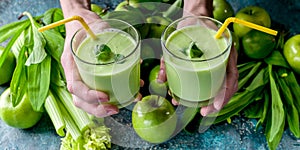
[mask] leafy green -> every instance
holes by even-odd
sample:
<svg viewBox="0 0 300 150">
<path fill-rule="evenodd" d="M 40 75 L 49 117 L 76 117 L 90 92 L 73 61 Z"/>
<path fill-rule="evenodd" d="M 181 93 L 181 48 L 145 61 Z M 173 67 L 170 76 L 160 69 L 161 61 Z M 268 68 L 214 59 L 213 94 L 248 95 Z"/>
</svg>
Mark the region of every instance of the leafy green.
<svg viewBox="0 0 300 150">
<path fill-rule="evenodd" d="M 29 56 L 25 64 L 26 66 L 30 66 L 32 64 L 36 64 L 40 63 L 46 58 L 47 54 L 44 48 L 46 43 L 46 41 L 43 36 L 38 30 L 39 26 L 38 24 L 28 12 L 24 12 L 23 14 L 28 16 L 31 22 L 31 29 L 28 39 L 29 37 L 29 43 L 33 45 L 28 45 Z"/>
<path fill-rule="evenodd" d="M 30 21 L 28 20 L 24 20 L 22 21 L 15 22 L 8 24 L 4 25 L 0 27 L 0 43 L 1 43 L 5 41 L 14 35 L 20 33 L 20 31 L 22 31 L 30 25 Z"/>
<path fill-rule="evenodd" d="M 268 144 L 270 149 L 276 149 L 276 148 L 280 142 L 284 130 L 285 124 L 285 112 L 283 106 L 282 100 L 277 86 L 273 76 L 272 69 L 272 65 L 269 65 L 269 75 L 270 79 L 271 97 L 272 98 L 271 105 L 271 109 L 268 110 L 270 111 L 268 115 L 270 116 L 269 120 L 267 121 L 266 130 L 266 136 Z"/>
<path fill-rule="evenodd" d="M 43 16 L 43 23 L 44 21 L 45 25 L 48 25 L 54 22 L 60 21 L 60 20 L 64 19 L 63 13 L 61 9 L 59 8 L 51 8 L 45 12 Z M 55 27 L 54 30 L 55 30 L 59 33 L 60 33 L 62 37 L 65 37 L 66 33 L 65 29 L 65 25 L 60 25 L 62 26 Z"/>
<path fill-rule="evenodd" d="M 283 56 L 279 51 L 280 50 L 274 50 L 268 57 L 263 60 L 267 63 L 267 64 L 279 66 L 287 68 L 290 68 L 289 64 L 287 62 Z"/>
<path fill-rule="evenodd" d="M 45 60 L 38 64 L 31 64 L 31 65 L 27 67 L 27 74 L 28 80 L 27 78 L 28 84 L 27 82 L 28 88 L 28 95 L 30 99 L 32 106 L 35 111 L 42 111 L 43 107 L 43 105 L 48 94 L 50 84 L 50 80 L 51 72 L 50 74 L 51 68 L 51 57 L 49 56 L 47 56 Z"/>
<path fill-rule="evenodd" d="M 24 65 L 27 58 L 26 54 L 27 50 L 28 49 L 24 46 L 23 46 L 20 51 L 20 55 L 18 55 L 18 62 L 16 66 L 15 70 L 13 74 L 10 86 L 11 91 L 12 103 L 14 107 L 18 105 L 21 100 L 27 89 L 27 79 L 26 70 L 26 66 Z M 20 88 L 21 87 L 23 88 Z"/>
</svg>

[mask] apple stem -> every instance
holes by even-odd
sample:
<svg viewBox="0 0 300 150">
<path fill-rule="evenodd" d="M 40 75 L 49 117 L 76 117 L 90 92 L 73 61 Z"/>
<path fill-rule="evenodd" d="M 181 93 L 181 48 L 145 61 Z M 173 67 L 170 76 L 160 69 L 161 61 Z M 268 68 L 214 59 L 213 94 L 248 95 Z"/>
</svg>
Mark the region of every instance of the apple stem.
<svg viewBox="0 0 300 150">
<path fill-rule="evenodd" d="M 249 15 L 253 15 L 253 10 L 249 10 Z"/>
</svg>

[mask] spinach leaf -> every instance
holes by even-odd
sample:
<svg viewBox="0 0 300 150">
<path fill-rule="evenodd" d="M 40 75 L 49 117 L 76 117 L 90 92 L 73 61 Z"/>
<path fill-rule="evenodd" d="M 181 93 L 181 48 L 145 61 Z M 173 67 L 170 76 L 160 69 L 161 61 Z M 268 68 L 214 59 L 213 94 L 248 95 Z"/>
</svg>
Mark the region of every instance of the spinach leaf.
<svg viewBox="0 0 300 150">
<path fill-rule="evenodd" d="M 271 104 L 271 108 L 269 113 L 270 117 L 267 122 L 266 129 L 266 136 L 268 144 L 268 145 L 270 148 L 271 149 L 276 149 L 276 148 L 280 142 L 282 135 L 284 131 L 285 123 L 285 112 L 283 106 L 282 99 L 281 99 L 279 91 L 275 81 L 273 75 L 272 65 L 268 65 L 269 71 L 270 84 L 271 92 L 271 100 L 272 98 Z"/>
<path fill-rule="evenodd" d="M 283 56 L 280 52 L 279 50 L 274 50 L 268 57 L 264 59 L 265 62 L 270 65 L 274 65 L 283 67 L 288 68 L 290 68 L 289 64 L 287 62 Z"/>
<path fill-rule="evenodd" d="M 28 87 L 28 95 L 30 99 L 32 106 L 35 111 L 42 111 L 43 105 L 48 94 L 50 84 L 51 64 L 51 58 L 49 55 L 40 63 L 36 64 L 32 64 L 29 66 L 27 66 Z"/>
<path fill-rule="evenodd" d="M 59 8 L 51 8 L 44 13 L 43 22 L 47 25 L 49 25 L 50 24 L 61 20 L 64 19 L 63 13 L 61 9 Z M 62 26 L 55 27 L 54 30 L 60 33 L 62 37 L 65 37 L 66 33 L 65 29 L 65 25 L 60 25 Z"/>
<path fill-rule="evenodd" d="M 20 33 L 20 31 L 22 31 L 30 25 L 30 21 L 28 20 L 25 20 L 21 21 L 15 22 L 8 24 L 4 25 L 1 27 L 0 28 L 0 43 L 1 43 L 5 41 L 9 38 L 16 34 L 16 33 Z"/>
<path fill-rule="evenodd" d="M 30 54 L 28 59 L 27 60 L 25 64 L 26 66 L 30 66 L 32 64 L 36 64 L 40 63 L 46 58 L 47 54 L 44 48 L 46 43 L 46 41 L 41 33 L 38 31 L 39 25 L 28 12 L 24 12 L 23 14 L 28 16 L 31 22 L 31 34 L 29 34 L 29 40 L 32 45 L 28 47 L 29 49 L 29 54 Z"/>
<path fill-rule="evenodd" d="M 26 66 L 24 65 L 27 58 L 26 54 L 27 52 L 27 47 L 23 46 L 21 49 L 17 59 L 18 60 L 17 63 L 15 70 L 13 74 L 10 86 L 11 91 L 12 103 L 14 107 L 18 105 L 21 100 L 27 89 L 27 79 L 26 70 Z"/>
</svg>

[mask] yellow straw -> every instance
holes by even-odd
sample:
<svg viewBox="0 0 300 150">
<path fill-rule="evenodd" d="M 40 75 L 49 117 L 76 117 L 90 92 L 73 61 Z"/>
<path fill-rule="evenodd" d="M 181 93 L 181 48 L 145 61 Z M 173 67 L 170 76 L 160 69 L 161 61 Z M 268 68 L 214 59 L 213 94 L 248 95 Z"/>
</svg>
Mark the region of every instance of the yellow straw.
<svg viewBox="0 0 300 150">
<path fill-rule="evenodd" d="M 247 21 L 241 20 L 237 18 L 233 17 L 228 17 L 230 18 L 227 18 L 221 27 L 217 32 L 215 36 L 215 38 L 220 38 L 221 35 L 227 27 L 231 22 L 241 24 L 253 29 L 254 29 L 270 34 L 276 36 L 278 32 L 274 30 L 258 25 Z"/>
<path fill-rule="evenodd" d="M 48 25 L 40 28 L 37 30 L 40 32 L 42 32 L 49 29 L 59 26 L 63 24 L 67 24 L 65 23 L 76 20 L 80 22 L 85 30 L 86 30 L 89 35 L 94 39 L 96 39 L 96 36 L 95 35 L 91 30 L 87 24 L 82 17 L 78 16 L 72 16 L 72 17 L 64 19 Z"/>
</svg>

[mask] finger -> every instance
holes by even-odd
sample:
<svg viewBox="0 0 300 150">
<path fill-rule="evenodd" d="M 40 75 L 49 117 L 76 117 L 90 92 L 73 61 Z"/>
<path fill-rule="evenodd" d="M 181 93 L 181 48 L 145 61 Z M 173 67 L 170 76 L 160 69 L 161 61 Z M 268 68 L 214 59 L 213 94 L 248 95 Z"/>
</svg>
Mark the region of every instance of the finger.
<svg viewBox="0 0 300 150">
<path fill-rule="evenodd" d="M 217 96 L 215 98 L 213 104 L 202 108 L 201 110 L 201 114 L 206 116 L 207 115 L 210 113 L 212 113 L 220 110 L 228 103 L 230 99 L 234 94 L 237 90 L 238 84 L 238 72 L 236 64 L 237 64 L 237 54 L 235 49 L 233 48 L 232 47 L 230 54 L 227 67 L 225 81 L 224 86 Z"/>
<path fill-rule="evenodd" d="M 77 97 L 78 96 L 73 95 L 73 101 L 75 106 L 87 112 L 88 113 L 97 117 L 106 117 L 115 114 L 117 114 L 119 111 L 117 107 L 113 105 L 109 104 L 101 104 L 97 103 L 91 104 L 84 101 Z"/>
<path fill-rule="evenodd" d="M 67 84 L 68 89 L 71 93 L 76 95 L 80 98 L 87 101 L 87 102 L 92 103 L 104 102 L 108 101 L 109 98 L 107 94 L 103 92 L 98 91 L 89 89 L 82 81 L 75 63 L 73 59 L 72 53 L 64 52 L 64 59 L 62 59 L 62 64 L 64 68 Z"/>
<path fill-rule="evenodd" d="M 137 102 L 141 100 L 142 98 L 142 94 L 140 93 L 139 92 L 137 96 L 134 101 L 135 102 Z"/>
<path fill-rule="evenodd" d="M 213 113 L 219 111 L 215 109 L 212 103 L 211 105 L 205 106 L 201 108 L 200 112 L 202 116 L 206 116 L 211 113 Z"/>
<path fill-rule="evenodd" d="M 176 106 L 180 105 L 179 104 L 179 102 L 174 99 L 172 99 L 172 104 Z"/>
<path fill-rule="evenodd" d="M 87 85 L 80 80 L 75 80 L 77 81 L 73 81 L 69 82 L 68 87 L 69 91 L 77 96 L 81 99 L 89 103 L 93 103 L 106 102 L 109 100 L 109 96 L 105 93 L 101 91 L 93 90 L 86 86 Z"/>
<path fill-rule="evenodd" d="M 140 87 L 143 87 L 144 85 L 144 80 L 140 79 Z"/>
<path fill-rule="evenodd" d="M 167 80 L 166 74 L 165 71 L 165 64 L 163 58 L 161 58 L 160 61 L 160 70 L 158 74 L 157 80 L 162 83 L 162 82 L 166 82 Z"/>
</svg>

